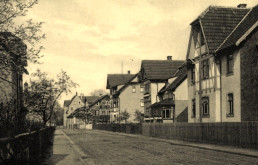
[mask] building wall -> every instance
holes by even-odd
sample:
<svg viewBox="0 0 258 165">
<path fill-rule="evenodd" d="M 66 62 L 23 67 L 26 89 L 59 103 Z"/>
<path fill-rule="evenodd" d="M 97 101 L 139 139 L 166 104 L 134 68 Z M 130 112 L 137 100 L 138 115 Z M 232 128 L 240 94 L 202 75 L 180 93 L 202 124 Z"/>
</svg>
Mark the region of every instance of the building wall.
<svg viewBox="0 0 258 165">
<path fill-rule="evenodd" d="M 195 117 L 191 117 L 193 116 L 192 111 L 192 101 L 193 99 L 197 100 L 197 96 L 198 96 L 196 92 L 195 85 L 196 84 L 192 84 L 191 79 L 191 69 L 188 69 L 187 80 L 188 97 L 188 121 L 189 123 L 198 122 L 199 116 L 198 112 Z M 199 105 L 197 105 L 197 101 L 196 104 L 196 110 L 198 106 L 199 107 Z M 195 111 L 197 112 L 197 110 Z"/>
<path fill-rule="evenodd" d="M 240 50 L 241 66 L 241 110 L 242 108 L 241 115 L 241 120 L 244 121 L 257 121 L 258 119 L 258 54 L 257 45 L 258 37 L 257 26 L 256 28 L 243 44 L 243 46 Z"/>
<path fill-rule="evenodd" d="M 165 83 L 156 83 L 152 82 L 150 86 L 151 94 L 150 92 L 151 96 L 151 104 L 158 102 L 159 102 L 159 99 L 157 95 L 161 88 L 164 87 Z"/>
<path fill-rule="evenodd" d="M 65 117 L 64 115 L 64 124 L 65 122 L 67 126 L 67 119 L 66 121 L 67 117 L 68 116 L 73 112 L 75 111 L 73 110 L 77 110 L 76 109 L 84 106 L 84 104 L 80 98 L 78 97 L 80 96 L 75 96 L 75 97 L 70 104 L 67 109 L 68 109 L 68 113 L 66 114 L 65 114 L 66 112 L 63 114 L 66 115 Z"/>
<path fill-rule="evenodd" d="M 187 83 L 187 79 L 185 79 L 176 89 L 174 92 L 175 98 L 175 118 L 176 118 L 182 114 L 182 113 L 188 106 L 188 92 Z M 188 117 L 186 116 L 185 122 L 189 121 L 187 119 Z"/>
<path fill-rule="evenodd" d="M 141 107 L 141 99 L 143 99 L 143 93 L 140 92 L 140 84 L 136 84 L 135 83 L 136 91 L 134 94 L 132 91 L 132 85 L 127 86 L 120 94 L 119 96 L 120 104 L 120 112 L 127 110 L 127 111 L 130 115 L 130 118 L 126 121 L 129 122 L 135 122 L 134 119 L 134 113 L 136 110 L 140 110 L 143 114 L 144 110 L 144 107 Z"/>
<path fill-rule="evenodd" d="M 209 59 L 209 78 L 207 79 L 202 79 L 201 82 L 201 91 L 199 91 L 200 86 L 199 83 L 199 74 L 202 74 L 202 69 L 199 73 L 199 61 L 196 61 L 195 66 L 195 84 L 191 84 L 191 71 L 189 68 L 188 73 L 188 82 L 187 80 L 188 86 L 188 112 L 189 110 L 188 117 L 188 121 L 191 122 L 218 122 L 221 120 L 220 109 L 220 87 L 219 82 L 220 78 L 219 69 L 220 71 L 219 66 L 215 61 L 214 57 L 212 55 L 208 55 L 210 56 L 205 58 Z M 209 99 L 209 115 L 207 116 L 201 116 L 201 119 L 200 117 L 201 105 L 200 100 L 204 97 L 208 97 Z M 194 118 L 192 115 L 192 100 L 195 99 L 196 106 L 195 107 L 196 111 L 196 115 Z"/>
<path fill-rule="evenodd" d="M 240 54 L 238 50 L 236 50 L 233 54 L 233 64 L 234 62 L 233 69 L 233 74 L 228 74 L 227 71 L 227 55 L 223 55 L 221 58 L 221 100 L 222 122 L 240 122 L 241 120 L 241 109 L 240 84 Z M 228 113 L 228 96 L 226 96 L 230 93 L 233 93 L 233 102 L 234 112 L 234 116 L 229 116 Z"/>
</svg>

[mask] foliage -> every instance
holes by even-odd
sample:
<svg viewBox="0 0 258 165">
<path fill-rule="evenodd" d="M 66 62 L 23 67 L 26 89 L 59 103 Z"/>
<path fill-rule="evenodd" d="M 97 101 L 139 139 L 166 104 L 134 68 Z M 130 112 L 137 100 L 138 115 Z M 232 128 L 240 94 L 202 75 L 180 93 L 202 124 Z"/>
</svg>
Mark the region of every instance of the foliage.
<svg viewBox="0 0 258 165">
<path fill-rule="evenodd" d="M 144 121 L 144 112 L 143 114 L 140 110 L 136 110 L 134 114 L 135 117 L 134 121 L 136 121 L 140 123 L 143 123 Z"/>
<path fill-rule="evenodd" d="M 43 23 L 44 22 L 35 22 L 31 19 L 23 20 L 18 21 L 17 18 L 21 18 L 21 17 L 25 18 L 27 11 L 37 4 L 38 4 L 38 0 L 1 0 L 0 3 L 0 31 L 3 32 L 11 32 L 22 40 L 27 46 L 27 55 L 23 57 L 37 64 L 39 58 L 42 57 L 40 53 L 43 48 L 42 46 L 38 45 L 39 44 L 41 40 L 45 38 L 45 34 L 42 34 L 41 30 Z"/>
<path fill-rule="evenodd" d="M 75 87 L 78 85 L 76 83 L 72 81 L 70 77 L 65 71 L 61 71 L 57 76 L 57 80 L 56 81 L 52 79 L 48 78 L 46 73 L 39 70 L 39 69 L 34 73 L 32 74 L 32 78 L 34 78 L 30 80 L 30 85 L 27 86 L 24 93 L 25 97 L 25 104 L 27 108 L 28 108 L 30 112 L 40 116 L 45 125 L 51 118 L 53 114 L 54 109 L 58 100 L 61 96 L 64 93 L 68 94 L 67 93 L 71 92 L 70 89 Z"/>
<path fill-rule="evenodd" d="M 127 122 L 127 121 L 130 117 L 130 115 L 127 111 L 127 110 L 123 111 L 122 111 L 119 116 L 118 120 L 121 121 L 125 121 L 126 124 Z"/>
<path fill-rule="evenodd" d="M 107 90 L 101 89 L 97 89 L 93 90 L 90 94 L 92 96 L 98 96 L 108 94 L 106 91 Z"/>
</svg>

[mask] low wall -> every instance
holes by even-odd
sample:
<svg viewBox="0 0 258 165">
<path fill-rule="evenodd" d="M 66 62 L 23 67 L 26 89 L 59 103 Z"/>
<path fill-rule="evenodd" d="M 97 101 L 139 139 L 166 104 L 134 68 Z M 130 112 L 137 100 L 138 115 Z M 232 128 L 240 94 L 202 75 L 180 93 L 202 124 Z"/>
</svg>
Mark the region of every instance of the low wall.
<svg viewBox="0 0 258 165">
<path fill-rule="evenodd" d="M 169 138 L 179 139 L 207 143 L 212 143 L 219 144 L 232 145 L 242 147 L 254 148 L 258 149 L 258 122 L 234 122 L 230 123 L 171 123 L 167 124 L 161 123 L 144 123 L 142 126 L 142 134 L 146 136 Z"/>
<path fill-rule="evenodd" d="M 23 162 L 29 162 L 34 163 L 40 161 L 41 157 L 44 152 L 53 142 L 54 133 L 55 129 L 54 127 L 48 127 L 42 129 L 38 131 L 34 131 L 30 133 L 25 133 L 14 136 L 16 137 L 8 138 L 0 138 L 0 164 L 20 164 Z"/>
<path fill-rule="evenodd" d="M 142 134 L 142 128 L 141 124 L 93 124 L 93 129 L 102 130 L 117 132 L 120 132 L 132 134 Z"/>
</svg>

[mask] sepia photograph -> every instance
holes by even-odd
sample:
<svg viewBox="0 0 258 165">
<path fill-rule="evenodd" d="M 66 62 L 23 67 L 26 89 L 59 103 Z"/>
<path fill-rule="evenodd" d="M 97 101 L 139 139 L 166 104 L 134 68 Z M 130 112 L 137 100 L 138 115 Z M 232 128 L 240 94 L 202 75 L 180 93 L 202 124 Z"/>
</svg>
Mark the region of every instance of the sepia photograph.
<svg viewBox="0 0 258 165">
<path fill-rule="evenodd" d="M 258 164 L 258 5 L 257 0 L 106 0 L 0 0 L 0 165 L 168 165 L 217 165 L 228 164 L 251 165 Z"/>
</svg>

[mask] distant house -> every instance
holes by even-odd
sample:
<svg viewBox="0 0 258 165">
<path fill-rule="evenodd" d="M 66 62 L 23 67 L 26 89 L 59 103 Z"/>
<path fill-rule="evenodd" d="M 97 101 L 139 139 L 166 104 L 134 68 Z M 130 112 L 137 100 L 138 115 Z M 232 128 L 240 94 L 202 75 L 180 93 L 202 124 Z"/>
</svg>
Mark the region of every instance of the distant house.
<svg viewBox="0 0 258 165">
<path fill-rule="evenodd" d="M 241 4 L 237 8 L 210 6 L 196 19 L 191 24 L 191 33 L 189 43 L 187 56 L 188 66 L 188 105 L 189 109 L 188 118 L 188 122 L 229 122 L 250 121 L 257 120 L 257 89 L 257 61 L 257 20 L 258 16 L 257 11 L 257 6 L 251 9 L 245 8 L 245 5 Z"/>
<path fill-rule="evenodd" d="M 63 122 L 65 128 L 69 128 L 69 124 L 77 123 L 75 122 L 76 118 L 72 123 L 70 120 L 68 124 L 67 117 L 77 109 L 81 107 L 85 106 L 86 99 L 87 98 L 83 96 L 79 96 L 76 92 L 76 95 L 71 98 L 73 99 L 69 100 L 65 100 L 64 103 L 64 119 L 63 117 L 64 122 L 64 124 Z"/>
<path fill-rule="evenodd" d="M 126 110 L 124 109 L 120 109 L 120 101 L 118 97 L 117 96 L 117 91 L 121 88 L 130 80 L 136 75 L 134 74 L 130 74 L 130 71 L 128 71 L 128 74 L 108 74 L 107 77 L 107 82 L 106 89 L 109 89 L 110 91 L 111 106 L 110 117 L 111 122 L 115 122 L 118 121 L 118 117 L 120 113 L 121 110 Z"/>
<path fill-rule="evenodd" d="M 108 95 L 105 95 L 101 96 L 90 105 L 89 107 L 93 113 L 93 119 L 95 123 L 109 123 L 110 121 L 110 108 L 111 110 L 110 101 L 110 96 Z"/>
<path fill-rule="evenodd" d="M 178 70 L 175 74 L 174 77 L 168 80 L 169 82 L 160 90 L 158 94 L 159 98 L 160 101 L 155 103 L 150 106 L 151 114 L 150 118 L 156 121 L 154 122 L 161 122 L 165 123 L 170 122 L 187 122 L 188 120 L 188 99 L 187 78 L 187 68 L 185 64 L 183 64 Z"/>
<path fill-rule="evenodd" d="M 183 63 L 183 61 L 177 60 L 172 60 L 172 56 L 168 56 L 166 60 L 143 60 L 141 64 L 141 69 L 138 77 L 141 84 L 144 88 L 144 94 L 143 98 L 144 102 L 144 106 L 145 122 L 150 122 L 154 119 L 150 119 L 151 115 L 150 106 L 155 103 L 160 101 L 159 100 L 158 93 L 161 89 L 175 73 L 178 69 Z"/>
<path fill-rule="evenodd" d="M 2 116 L 6 116 L 10 115 L 15 116 L 20 119 L 24 117 L 26 113 L 23 108 L 23 73 L 28 73 L 25 68 L 27 65 L 26 46 L 21 39 L 17 37 L 13 34 L 9 32 L 0 32 L 0 89 L 0 109 Z M 8 112 L 4 111 L 8 110 Z"/>
<path fill-rule="evenodd" d="M 138 110 L 143 113 L 144 111 L 144 102 L 143 97 L 144 87 L 142 86 L 141 85 L 138 80 L 138 74 L 135 74 L 132 78 L 127 81 L 129 82 L 127 82 L 112 95 L 113 100 L 116 100 L 118 104 L 116 105 L 119 107 L 120 113 L 124 111 L 128 112 L 130 116 L 128 120 L 127 118 L 127 122 L 133 123 L 137 121 L 133 120 L 135 119 L 135 116 L 134 115 L 136 110 Z M 111 121 L 113 121 L 116 119 L 111 117 Z"/>
</svg>

